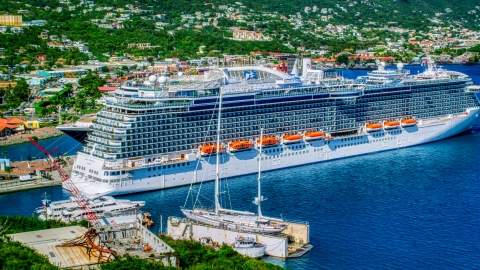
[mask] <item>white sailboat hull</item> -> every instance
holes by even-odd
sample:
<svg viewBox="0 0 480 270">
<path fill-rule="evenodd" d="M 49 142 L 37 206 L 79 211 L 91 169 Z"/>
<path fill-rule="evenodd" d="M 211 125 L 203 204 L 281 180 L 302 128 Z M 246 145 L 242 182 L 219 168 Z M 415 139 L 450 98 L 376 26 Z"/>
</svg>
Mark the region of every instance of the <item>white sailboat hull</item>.
<svg viewBox="0 0 480 270">
<path fill-rule="evenodd" d="M 237 222 L 233 222 L 227 221 L 227 219 L 221 215 L 217 216 L 206 216 L 209 214 L 198 214 L 191 210 L 182 209 L 183 214 L 189 219 L 205 224 L 225 229 L 243 231 L 241 232 L 260 233 L 277 233 L 282 231 L 286 228 L 278 226 L 277 228 L 270 226 L 267 227 L 263 226 L 252 226 L 251 223 L 249 227 L 246 223 L 241 223 L 242 216 L 236 216 L 239 221 Z M 248 216 L 247 218 L 252 216 Z M 253 217 L 256 218 L 254 215 Z"/>
</svg>

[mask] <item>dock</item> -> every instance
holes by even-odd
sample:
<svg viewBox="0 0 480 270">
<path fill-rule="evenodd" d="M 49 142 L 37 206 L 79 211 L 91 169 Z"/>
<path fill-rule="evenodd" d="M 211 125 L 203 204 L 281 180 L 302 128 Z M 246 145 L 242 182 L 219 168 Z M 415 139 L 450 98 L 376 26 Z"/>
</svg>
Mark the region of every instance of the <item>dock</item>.
<svg viewBox="0 0 480 270">
<path fill-rule="evenodd" d="M 229 244 L 233 243 L 237 237 L 241 236 L 254 238 L 257 241 L 267 246 L 266 255 L 283 258 L 287 258 L 292 257 L 297 258 L 303 255 L 313 248 L 309 243 L 309 224 L 305 222 L 297 222 L 287 221 L 281 222 L 288 226 L 283 232 L 274 234 L 260 233 L 253 233 L 227 229 L 196 222 L 187 218 L 169 217 L 167 224 L 167 231 L 168 235 L 175 239 L 187 239 L 192 241 L 196 241 L 203 237 L 209 237 L 219 245 L 224 243 Z"/>
<path fill-rule="evenodd" d="M 9 180 L 0 180 L 0 194 L 8 193 L 39 188 L 55 186 L 62 186 L 62 181 L 59 175 L 56 171 L 56 168 L 52 164 L 42 160 L 33 160 L 35 161 L 12 162 L 10 175 L 4 172 L 0 173 L 4 177 L 9 177 L 13 179 Z M 69 157 L 66 166 L 61 166 L 69 175 L 71 171 L 73 162 L 73 157 Z M 51 176 L 48 178 L 38 175 L 34 175 L 36 168 L 42 168 Z M 28 174 L 33 175 L 32 179 L 23 181 L 18 178 L 22 175 L 26 175 Z"/>
<path fill-rule="evenodd" d="M 101 226 L 94 227 L 93 234 L 97 236 L 96 238 L 88 237 L 90 231 L 83 227 L 78 226 L 74 226 L 28 232 L 13 234 L 9 235 L 12 239 L 32 248 L 42 255 L 46 256 L 51 263 L 62 268 L 87 269 L 98 268 L 97 265 L 103 262 L 112 260 L 116 257 L 128 254 L 132 256 L 138 256 L 145 259 L 149 258 L 156 261 L 160 261 L 166 266 L 170 266 L 174 267 L 177 265 L 176 258 L 173 254 L 174 250 L 162 240 L 138 222 L 127 223 Z"/>
</svg>

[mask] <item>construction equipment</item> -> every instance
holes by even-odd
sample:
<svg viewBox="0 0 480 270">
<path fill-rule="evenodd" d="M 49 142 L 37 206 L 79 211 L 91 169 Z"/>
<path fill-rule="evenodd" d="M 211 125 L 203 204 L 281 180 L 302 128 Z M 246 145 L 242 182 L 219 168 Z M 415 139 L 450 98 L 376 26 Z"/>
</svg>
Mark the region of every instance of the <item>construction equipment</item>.
<svg viewBox="0 0 480 270">
<path fill-rule="evenodd" d="M 278 69 L 280 71 L 287 73 L 288 71 L 287 65 L 285 64 L 285 60 L 281 53 L 281 52 L 278 46 L 276 47 L 279 54 L 279 59 L 282 60 L 282 63 Z"/>
<path fill-rule="evenodd" d="M 40 150 L 45 154 L 56 168 L 59 173 L 60 177 L 61 177 L 62 183 L 70 192 L 75 199 L 79 206 L 83 211 L 85 216 L 86 216 L 93 226 L 101 225 L 96 213 L 91 210 L 88 205 L 86 196 L 79 190 L 71 180 L 69 175 L 63 170 L 61 166 L 51 155 L 56 149 L 56 147 L 53 152 L 49 152 L 33 139 L 29 138 L 27 139 L 31 142 Z"/>
<path fill-rule="evenodd" d="M 86 248 L 89 257 L 94 256 L 98 258 L 98 263 L 102 262 L 106 262 L 110 261 L 116 257 L 117 257 L 117 253 L 109 248 L 108 246 L 104 247 L 105 245 L 102 243 L 100 234 L 94 229 L 92 228 L 83 235 L 74 239 L 67 241 L 64 243 L 57 246 L 63 247 L 74 246 L 80 246 Z"/>
<path fill-rule="evenodd" d="M 115 259 L 117 253 L 104 244 L 101 240 L 100 234 L 93 228 L 90 228 L 85 235 L 83 235 L 59 245 L 60 247 L 77 246 L 85 247 L 89 257 L 94 256 L 98 258 L 98 263 Z M 69 175 L 64 171 L 59 163 L 51 156 L 58 147 L 57 147 L 50 153 L 32 138 L 27 138 L 31 142 L 46 155 L 59 172 L 62 182 L 67 188 L 76 200 L 77 203 L 93 226 L 100 226 L 101 224 L 95 212 L 92 211 L 89 207 L 85 196 L 75 185 L 71 180 Z"/>
</svg>

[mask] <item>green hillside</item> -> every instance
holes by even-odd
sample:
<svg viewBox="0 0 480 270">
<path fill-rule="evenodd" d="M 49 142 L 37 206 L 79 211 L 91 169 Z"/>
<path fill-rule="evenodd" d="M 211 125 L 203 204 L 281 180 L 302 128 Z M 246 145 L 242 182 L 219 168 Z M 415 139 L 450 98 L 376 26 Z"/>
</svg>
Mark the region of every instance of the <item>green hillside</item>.
<svg viewBox="0 0 480 270">
<path fill-rule="evenodd" d="M 273 12 L 274 11 L 287 15 L 291 15 L 299 13 L 303 16 L 313 19 L 318 18 L 318 15 L 325 15 L 318 12 L 311 12 L 307 15 L 304 11 L 304 7 L 310 7 L 317 6 L 318 9 L 329 8 L 338 13 L 329 23 L 340 24 L 351 24 L 359 26 L 365 23 L 372 21 L 382 24 L 390 22 L 397 22 L 399 26 L 409 27 L 414 29 L 420 26 L 424 26 L 433 24 L 428 20 L 434 18 L 436 13 L 444 13 L 438 17 L 444 21 L 445 25 L 455 22 L 462 22 L 464 26 L 473 29 L 480 29 L 480 22 L 475 20 L 479 18 L 480 10 L 474 7 L 480 6 L 480 2 L 476 0 L 464 0 L 460 2 L 445 0 L 365 0 L 352 1 L 340 0 L 290 0 L 286 1 L 270 0 L 242 0 L 241 3 L 248 8 L 259 11 Z M 237 1 L 227 0 L 214 0 L 215 4 L 233 4 Z M 476 9 L 476 13 L 469 14 L 468 11 Z M 445 11 L 448 7 L 452 10 L 449 12 Z M 347 11 L 343 11 L 340 7 L 344 7 Z M 354 16 L 358 12 L 362 14 L 358 16 Z"/>
<path fill-rule="evenodd" d="M 184 59 L 192 59 L 201 56 L 217 56 L 223 53 L 232 54 L 246 54 L 255 50 L 276 51 L 277 46 L 284 52 L 293 52 L 301 44 L 306 48 L 315 49 L 326 45 L 333 54 L 345 50 L 364 49 L 383 41 L 387 38 L 398 41 L 400 34 L 378 29 L 384 26 L 397 26 L 417 31 L 431 32 L 429 26 L 450 27 L 457 30 L 465 28 L 479 31 L 480 2 L 476 0 L 466 0 L 459 2 L 443 0 L 305 0 L 242 0 L 238 1 L 226 0 L 139 0 L 72 0 L 68 1 L 50 0 L 25 0 L 23 1 L 0 1 L 0 14 L 17 14 L 22 9 L 23 21 L 44 20 L 48 23 L 43 26 L 25 28 L 24 35 L 1 34 L 6 38 L 0 38 L 0 48 L 7 49 L 6 56 L 0 60 L 0 65 L 10 66 L 23 62 L 35 64 L 39 55 L 46 56 L 48 66 L 53 66 L 60 57 L 68 64 L 76 64 L 89 59 L 86 55 L 72 49 L 62 51 L 47 46 L 48 39 L 44 41 L 37 36 L 43 31 L 47 31 L 50 36 L 55 35 L 86 43 L 96 59 L 104 61 L 111 55 L 133 54 L 137 58 L 149 59 L 175 56 Z M 231 27 L 259 31 L 270 37 L 272 41 L 233 41 Z M 325 32 L 328 25 L 353 25 L 345 33 Z M 127 47 L 132 43 L 151 43 L 155 48 L 143 50 Z M 121 23 L 119 29 L 100 28 L 99 24 L 111 24 L 112 22 Z M 364 39 L 360 42 L 352 30 L 354 28 L 363 35 Z M 153 19 L 154 14 L 165 14 L 167 18 Z M 120 15 L 129 15 L 125 20 L 119 21 Z M 202 54 L 198 53 L 200 46 L 205 46 Z M 302 21 L 296 25 L 293 16 Z M 233 19 L 242 14 L 244 19 Z M 22 48 L 27 49 L 22 53 L 17 52 Z M 157 23 L 166 24 L 159 28 Z M 408 38 L 408 34 L 403 33 L 404 38 Z M 213 22 L 219 23 L 213 27 Z"/>
</svg>

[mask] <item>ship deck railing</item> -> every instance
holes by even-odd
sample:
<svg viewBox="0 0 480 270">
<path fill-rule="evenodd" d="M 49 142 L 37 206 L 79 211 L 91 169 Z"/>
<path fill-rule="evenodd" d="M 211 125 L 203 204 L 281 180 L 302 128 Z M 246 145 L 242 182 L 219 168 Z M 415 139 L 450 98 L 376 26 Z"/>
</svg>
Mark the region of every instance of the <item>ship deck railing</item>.
<svg viewBox="0 0 480 270">
<path fill-rule="evenodd" d="M 445 83 L 459 81 L 468 81 L 468 78 L 450 78 L 446 79 L 438 79 L 421 81 L 417 80 L 406 80 L 401 82 L 397 82 L 385 84 L 374 85 L 364 84 L 361 89 L 345 88 L 353 84 L 344 82 L 330 83 L 321 86 L 315 85 L 305 85 L 300 88 L 290 88 L 288 87 L 282 88 L 262 89 L 257 89 L 250 91 L 244 91 L 226 92 L 225 95 L 234 95 L 250 93 L 258 93 L 262 92 L 263 96 L 256 98 L 262 98 L 262 99 L 274 97 L 307 95 L 311 94 L 320 93 L 360 93 L 365 90 L 382 89 L 389 91 L 388 87 L 396 87 L 420 85 L 424 85 L 438 83 Z M 193 101 L 187 102 L 171 102 L 159 103 L 160 101 L 155 102 L 155 104 L 141 104 L 117 103 L 107 100 L 107 105 L 110 105 L 122 108 L 143 109 L 159 108 L 178 107 L 187 107 L 193 105 Z M 218 94 L 204 94 L 206 95 L 186 96 L 181 98 L 218 97 Z M 102 115 L 102 117 L 128 122 L 134 122 L 134 120 L 111 117 Z M 269 91 L 277 91 L 284 88 L 286 93 L 278 94 L 270 94 Z M 125 113 L 125 115 L 146 115 L 143 113 Z M 288 93 L 289 89 L 292 89 L 292 93 Z M 302 88 L 307 90 L 301 91 Z M 142 102 L 136 101 L 136 103 L 140 103 Z M 124 113 L 120 112 L 115 112 L 118 113 Z"/>
<path fill-rule="evenodd" d="M 118 125 L 113 125 L 108 123 L 102 122 L 97 121 L 99 120 L 94 120 L 93 124 L 101 125 L 114 128 L 132 128 L 131 123 L 130 126 L 121 126 L 117 124 Z"/>
<path fill-rule="evenodd" d="M 205 226 L 206 227 L 218 229 L 223 227 L 211 225 L 203 223 L 190 219 L 186 218 L 174 217 L 169 217 L 169 219 L 174 218 L 179 221 L 177 222 L 179 223 L 171 221 L 171 223 L 173 226 L 182 222 L 185 223 L 189 223 L 197 225 Z M 276 233 L 256 232 L 248 232 L 248 234 L 254 234 L 266 236 L 284 238 L 284 239 L 289 238 L 284 234 L 280 232 L 281 233 Z M 222 228 L 224 229 L 235 232 L 242 233 L 246 233 L 245 231 L 228 228 Z"/>
<path fill-rule="evenodd" d="M 131 103 L 126 103 L 107 101 L 106 104 L 109 105 L 120 107 L 128 108 L 143 109 L 157 108 L 178 107 L 184 107 L 188 106 L 193 105 L 193 102 L 160 102 L 160 101 L 150 104 L 138 104 L 143 102 L 139 102 L 139 101 Z"/>
</svg>

